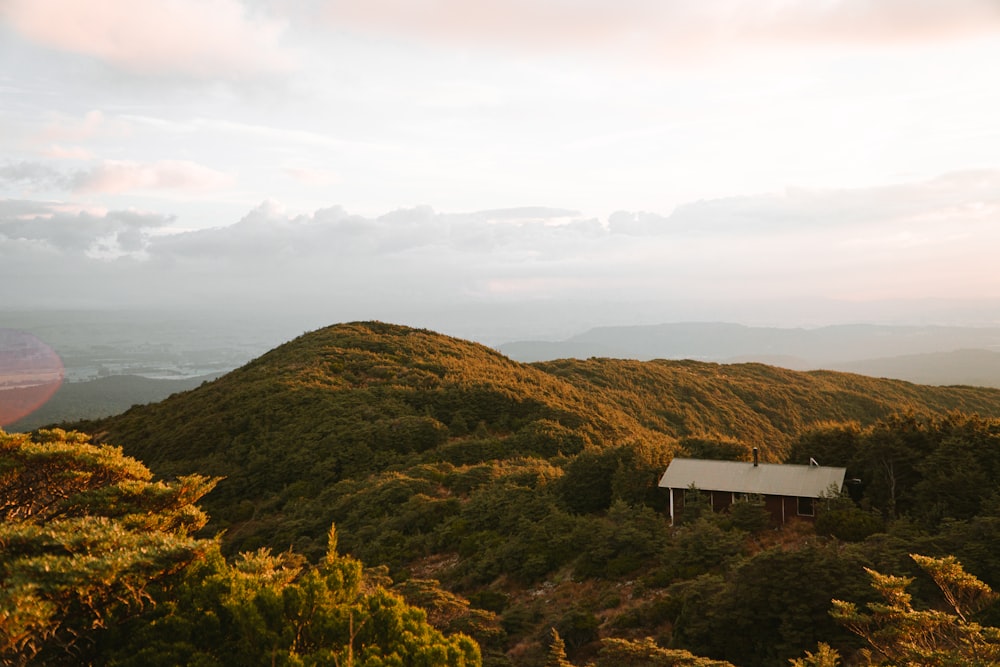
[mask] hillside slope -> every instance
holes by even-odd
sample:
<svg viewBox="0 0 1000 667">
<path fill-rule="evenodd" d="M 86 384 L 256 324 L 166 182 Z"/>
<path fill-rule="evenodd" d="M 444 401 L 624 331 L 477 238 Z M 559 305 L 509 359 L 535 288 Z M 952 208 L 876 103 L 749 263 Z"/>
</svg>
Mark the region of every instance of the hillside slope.
<svg viewBox="0 0 1000 667">
<path fill-rule="evenodd" d="M 943 414 L 954 410 L 992 416 L 998 415 L 1000 391 L 974 387 L 928 387 L 897 380 L 879 379 L 844 372 L 816 371 L 800 372 L 756 363 L 726 364 L 693 361 L 592 359 L 569 360 L 534 363 L 535 367 L 571 383 L 579 389 L 611 402 L 649 428 L 676 437 L 727 437 L 760 447 L 764 457 L 774 461 L 784 460 L 789 443 L 804 430 L 822 421 L 858 421 L 866 425 L 891 414 L 907 411 Z"/>
<path fill-rule="evenodd" d="M 760 446 L 766 459 L 782 460 L 792 439 L 813 423 L 833 420 L 869 423 L 899 411 L 944 413 L 953 409 L 1000 417 L 1000 390 L 967 387 L 928 387 L 835 372 L 797 372 L 756 364 L 724 365 L 692 361 L 566 360 L 523 365 L 481 345 L 422 330 L 375 322 L 336 325 L 300 336 L 219 379 L 156 404 L 135 407 L 121 416 L 79 424 L 168 476 L 196 471 L 227 478 L 205 503 L 216 520 L 239 520 L 233 505 L 252 500 L 258 516 L 264 500 L 286 493 L 291 484 L 306 496 L 339 481 L 428 460 L 442 459 L 463 464 L 525 456 L 549 458 L 635 442 L 668 454 L 685 437 L 720 437 Z"/>
<path fill-rule="evenodd" d="M 677 615 L 697 589 L 670 588 L 705 573 L 718 575 L 761 553 L 760 567 L 774 569 L 767 559 L 786 558 L 784 547 L 766 548 L 780 536 L 747 537 L 752 521 L 743 528 L 705 524 L 671 532 L 662 514 L 664 500 L 655 483 L 674 453 L 708 440 L 760 446 L 768 459 L 780 460 L 809 428 L 832 421 L 876 422 L 899 412 L 944 414 L 957 409 L 1000 418 L 1000 391 L 969 387 L 929 387 L 833 372 L 802 373 L 755 364 L 724 365 L 689 361 L 566 360 L 523 365 L 483 346 L 426 331 L 375 322 L 336 325 L 301 336 L 217 380 L 153 405 L 136 407 L 119 416 L 76 425 L 144 461 L 155 472 L 168 476 L 191 472 L 226 477 L 202 503 L 212 518 L 209 532 L 224 530 L 223 547 L 230 552 L 270 546 L 321 558 L 330 524 L 336 523 L 342 549 L 372 565 L 383 564 L 418 588 L 429 577 L 502 617 L 503 634 L 482 639 L 490 665 L 542 665 L 550 628 L 557 626 L 580 665 L 590 659 L 597 636 L 656 636 L 724 658 L 722 650 L 694 640 L 693 622 Z M 826 582 L 810 590 L 808 631 L 783 644 L 762 644 L 758 655 L 740 649 L 744 667 L 785 662 L 833 632 L 826 607 L 848 579 L 864 584 L 863 556 L 845 557 L 836 545 L 803 543 L 784 565 L 788 576 Z M 835 428 L 823 442 L 841 442 L 845 437 Z M 719 597 L 730 589 L 717 582 Z"/>
<path fill-rule="evenodd" d="M 154 405 L 136 407 L 119 416 L 77 425 L 125 448 L 156 471 L 169 476 L 196 469 L 227 478 L 205 504 L 216 520 L 235 518 L 232 505 L 251 498 L 257 506 L 294 484 L 301 489 L 319 489 L 344 479 L 358 478 L 390 467 L 418 461 L 429 452 L 464 462 L 521 456 L 553 456 L 621 442 L 640 441 L 668 450 L 674 438 L 650 429 L 612 403 L 541 370 L 512 361 L 487 347 L 425 331 L 379 323 L 356 323 L 330 327 L 299 337 L 217 380 Z M 487 437 L 495 439 L 481 452 L 467 444 L 473 442 L 482 450 Z"/>
</svg>

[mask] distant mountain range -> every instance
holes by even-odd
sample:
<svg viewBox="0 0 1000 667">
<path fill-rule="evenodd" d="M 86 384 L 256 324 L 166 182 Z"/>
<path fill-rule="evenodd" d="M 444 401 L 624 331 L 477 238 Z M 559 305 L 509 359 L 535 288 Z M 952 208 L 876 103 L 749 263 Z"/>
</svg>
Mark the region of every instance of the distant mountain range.
<svg viewBox="0 0 1000 667">
<path fill-rule="evenodd" d="M 727 363 L 756 362 L 797 370 L 829 369 L 937 385 L 961 384 L 1000 387 L 1000 328 L 982 327 L 843 325 L 811 329 L 793 328 L 753 327 L 727 323 L 674 323 L 644 326 L 600 327 L 562 341 L 517 341 L 500 345 L 500 351 L 514 360 L 530 362 L 569 358 L 583 359 L 593 357 L 646 360 L 657 359 L 689 359 Z"/>
</svg>

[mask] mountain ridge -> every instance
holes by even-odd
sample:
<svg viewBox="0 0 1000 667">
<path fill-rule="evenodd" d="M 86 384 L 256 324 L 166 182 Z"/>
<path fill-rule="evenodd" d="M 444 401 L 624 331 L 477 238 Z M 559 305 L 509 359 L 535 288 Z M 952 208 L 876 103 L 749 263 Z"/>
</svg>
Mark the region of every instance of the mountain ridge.
<svg viewBox="0 0 1000 667">
<path fill-rule="evenodd" d="M 119 445 L 160 474 L 169 476 L 193 472 L 228 477 L 205 502 L 213 519 L 228 525 L 245 524 L 247 511 L 236 508 L 252 492 L 263 498 L 279 498 L 294 481 L 309 498 L 339 480 L 361 478 L 395 466 L 437 461 L 468 464 L 527 456 L 553 460 L 637 443 L 668 458 L 688 438 L 725 439 L 760 447 L 766 460 L 782 461 L 792 440 L 811 425 L 831 421 L 871 422 L 900 411 L 943 413 L 958 410 L 1000 417 L 1000 390 L 966 387 L 923 387 L 910 383 L 828 371 L 799 372 L 754 363 L 730 365 L 696 361 L 566 360 L 523 365 L 486 346 L 424 330 L 377 322 L 337 324 L 297 337 L 218 379 L 155 404 L 134 407 L 122 415 L 78 423 L 78 427 Z M 655 479 L 644 483 L 655 489 Z"/>
<path fill-rule="evenodd" d="M 984 376 L 968 372 L 960 363 L 953 373 L 934 355 L 957 354 L 963 350 L 978 349 L 987 357 L 992 353 L 1000 354 L 1000 327 L 917 326 L 861 324 L 803 328 L 762 327 L 722 322 L 681 322 L 655 325 L 597 327 L 561 341 L 514 341 L 500 345 L 498 349 L 512 358 L 524 362 L 547 361 L 563 358 L 605 357 L 642 360 L 665 359 L 693 359 L 726 363 L 741 362 L 760 362 L 796 370 L 830 369 L 879 375 L 880 369 L 889 369 L 892 378 L 914 381 L 934 380 L 933 384 L 974 384 L 978 380 L 987 386 L 1000 386 L 1000 370 Z M 927 367 L 935 365 L 940 368 L 929 376 Z"/>
<path fill-rule="evenodd" d="M 267 547 L 322 559 L 330 524 L 335 524 L 341 549 L 371 565 L 385 565 L 396 581 L 438 579 L 444 588 L 499 616 L 503 633 L 479 635 L 490 665 L 541 667 L 551 627 L 556 627 L 579 664 L 591 658 L 597 637 L 663 637 L 663 642 L 719 658 L 738 655 L 744 667 L 776 664 L 832 638 L 845 645 L 827 614 L 831 597 L 856 597 L 872 554 L 891 559 L 896 552 L 825 541 L 803 527 L 776 532 L 755 523 L 754 514 L 713 516 L 673 529 L 666 519 L 658 479 L 674 454 L 746 457 L 756 444 L 767 461 L 815 453 L 829 466 L 855 460 L 876 501 L 884 502 L 883 460 L 854 456 L 889 441 L 908 504 L 919 502 L 925 517 L 937 511 L 924 487 L 940 488 L 968 473 L 969 452 L 957 457 L 958 444 L 992 453 L 1000 424 L 999 390 L 973 387 L 929 387 L 832 371 L 800 372 L 753 363 L 727 365 L 703 361 L 570 359 L 522 365 L 485 346 L 425 330 L 375 322 L 352 322 L 306 333 L 208 384 L 117 416 L 75 425 L 139 458 L 165 478 L 192 472 L 225 477 L 201 503 L 212 519 L 208 527 L 229 554 Z M 707 618 L 719 624 L 792 608 L 794 630 L 768 628 L 766 645 L 732 648 L 712 642 L 721 633 L 684 614 L 704 595 L 730 610 Z M 975 512 L 990 486 L 958 482 L 948 493 Z M 953 521 L 951 541 L 975 551 L 992 533 L 974 540 Z M 931 466 L 914 463 L 937 442 L 946 443 Z M 997 465 L 972 464 L 971 471 L 987 481 Z M 866 535 L 883 527 L 882 518 L 866 516 Z M 784 583 L 792 579 L 814 582 L 805 592 Z M 808 634 L 798 633 L 803 608 L 810 619 Z M 917 549 L 906 541 L 904 555 Z"/>
</svg>

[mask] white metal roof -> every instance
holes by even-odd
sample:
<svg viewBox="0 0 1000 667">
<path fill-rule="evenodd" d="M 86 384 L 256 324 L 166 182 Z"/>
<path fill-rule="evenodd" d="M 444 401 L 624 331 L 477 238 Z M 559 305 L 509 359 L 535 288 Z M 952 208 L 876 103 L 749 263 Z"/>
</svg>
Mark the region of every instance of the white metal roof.
<svg viewBox="0 0 1000 667">
<path fill-rule="evenodd" d="M 687 488 L 693 485 L 698 489 L 772 495 L 810 497 L 818 498 L 834 484 L 838 492 L 842 488 L 847 468 L 809 465 L 768 464 L 762 463 L 756 466 L 749 462 L 740 462 L 679 458 L 674 458 L 661 478 L 658 486 L 670 488 Z"/>
</svg>

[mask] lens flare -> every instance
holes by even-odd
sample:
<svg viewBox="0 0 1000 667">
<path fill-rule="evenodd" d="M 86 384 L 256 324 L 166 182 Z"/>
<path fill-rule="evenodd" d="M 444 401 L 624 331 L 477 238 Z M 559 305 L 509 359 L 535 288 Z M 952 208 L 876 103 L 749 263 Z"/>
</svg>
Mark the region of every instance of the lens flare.
<svg viewBox="0 0 1000 667">
<path fill-rule="evenodd" d="M 5 427 L 28 415 L 43 405 L 61 386 L 64 375 L 64 368 L 61 359 L 52 348 L 31 334 L 17 330 L 0 328 L 0 427 Z"/>
</svg>

